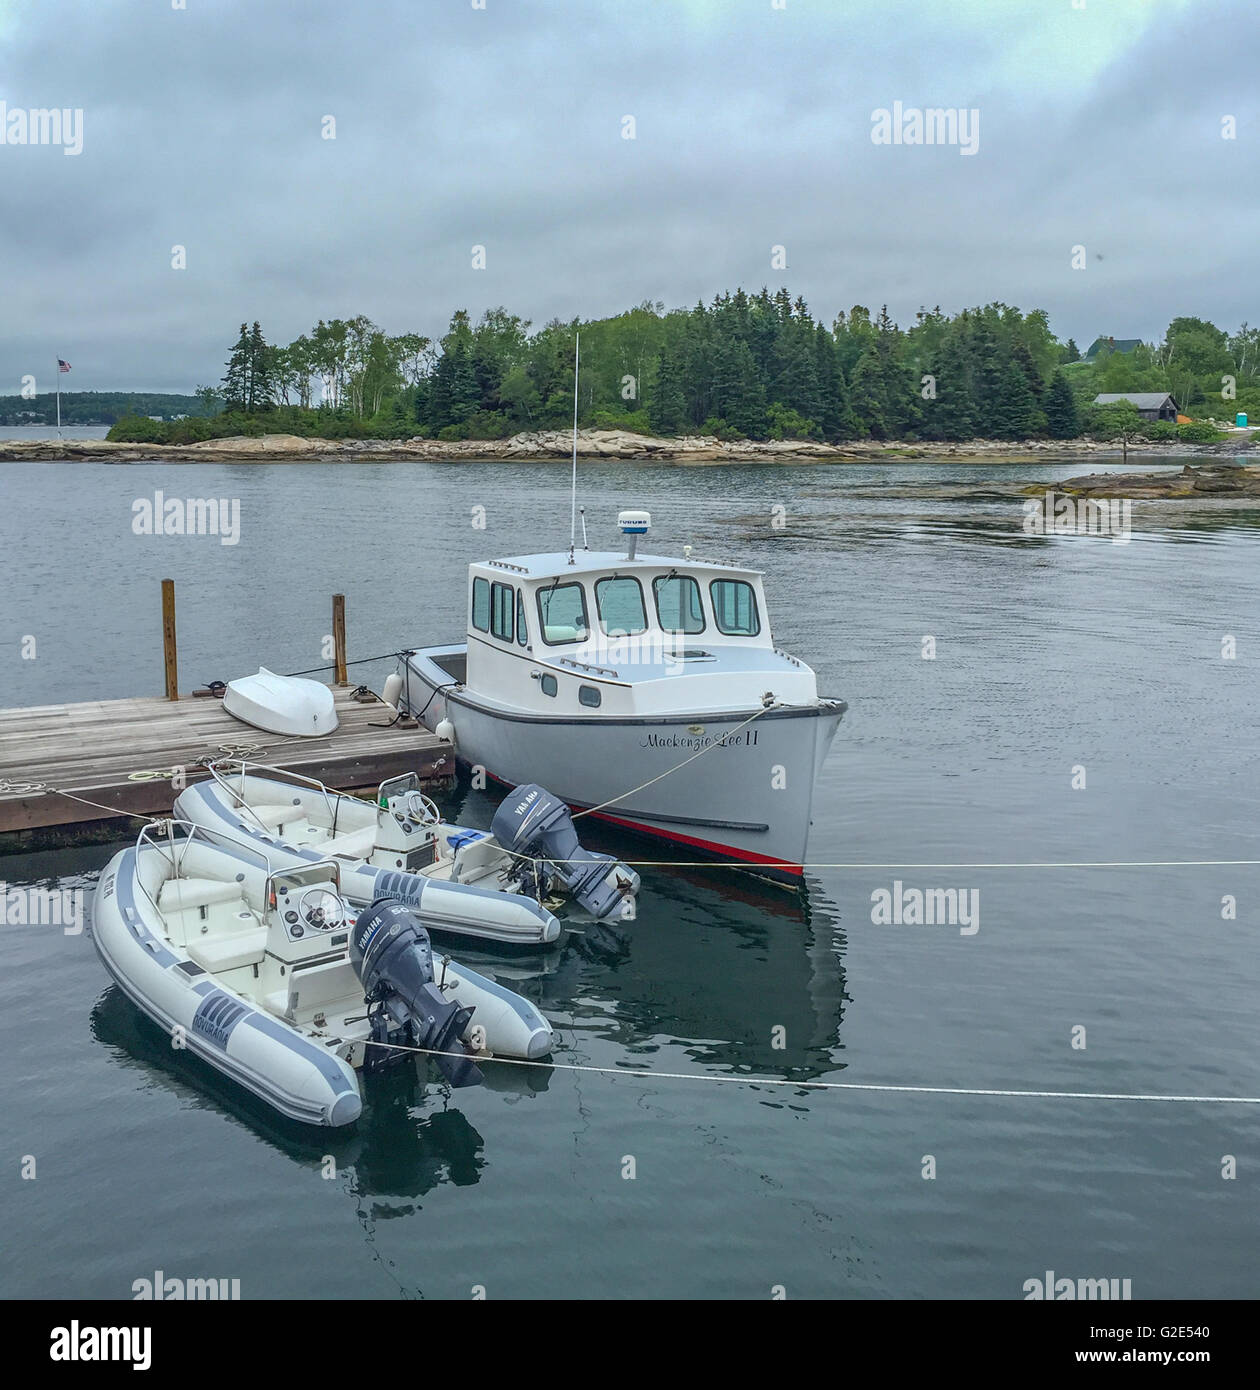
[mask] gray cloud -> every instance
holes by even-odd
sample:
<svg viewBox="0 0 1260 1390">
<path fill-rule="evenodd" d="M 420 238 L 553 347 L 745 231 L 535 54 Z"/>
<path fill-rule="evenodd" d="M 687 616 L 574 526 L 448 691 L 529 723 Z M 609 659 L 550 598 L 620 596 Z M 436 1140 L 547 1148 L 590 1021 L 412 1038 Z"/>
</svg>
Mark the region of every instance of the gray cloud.
<svg viewBox="0 0 1260 1390">
<path fill-rule="evenodd" d="M 259 317 L 269 337 L 285 342 L 321 317 L 365 312 L 390 331 L 441 332 L 453 308 L 503 304 L 535 321 L 612 313 L 648 297 L 682 305 L 736 285 L 787 284 L 827 319 L 853 303 L 888 304 L 903 323 L 923 304 L 951 309 L 994 298 L 1048 310 L 1059 334 L 1156 337 L 1173 314 L 1202 313 L 1227 326 L 1259 318 L 1256 219 L 1260 197 L 1260 8 L 1251 0 L 1092 0 L 1078 13 L 1065 1 L 844 4 L 791 0 L 778 12 L 765 0 L 488 0 L 485 12 L 461 3 L 189 0 L 186 12 L 151 3 L 45 3 L 0 18 L 0 97 L 12 107 L 69 106 L 85 109 L 84 153 L 0 146 L 0 395 L 59 353 L 73 361 L 75 389 L 185 389 L 217 378 L 237 323 Z M 980 152 L 872 145 L 871 112 L 893 103 L 980 109 Z M 1087 272 L 1069 269 L 1075 243 L 1091 253 Z M 170 247 L 187 246 L 188 270 L 170 270 Z M 1238 117 L 1238 140 L 1219 138 L 1224 114 Z M 470 269 L 472 245 L 487 246 L 487 270 Z M 771 270 L 772 245 L 787 247 L 788 270 Z M 337 140 L 319 138 L 323 116 L 336 116 Z M 635 116 L 637 140 L 620 139 L 620 119 Z"/>
</svg>

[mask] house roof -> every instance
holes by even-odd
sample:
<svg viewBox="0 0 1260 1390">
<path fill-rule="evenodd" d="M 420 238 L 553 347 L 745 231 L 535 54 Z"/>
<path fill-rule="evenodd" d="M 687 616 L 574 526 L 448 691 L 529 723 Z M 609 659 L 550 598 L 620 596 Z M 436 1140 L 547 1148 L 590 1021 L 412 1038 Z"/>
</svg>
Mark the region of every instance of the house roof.
<svg viewBox="0 0 1260 1390">
<path fill-rule="evenodd" d="M 1110 348 L 1119 353 L 1128 353 L 1134 351 L 1141 343 L 1142 339 L 1124 339 L 1116 340 L 1106 337 L 1099 337 L 1091 345 L 1084 356 L 1086 360 L 1092 359 L 1105 347 Z"/>
<path fill-rule="evenodd" d="M 1127 401 L 1139 410 L 1146 409 L 1159 409 L 1166 403 L 1176 404 L 1169 392 L 1128 392 L 1126 393 L 1105 393 L 1097 395 L 1093 403 L 1097 405 L 1107 405 Z"/>
</svg>

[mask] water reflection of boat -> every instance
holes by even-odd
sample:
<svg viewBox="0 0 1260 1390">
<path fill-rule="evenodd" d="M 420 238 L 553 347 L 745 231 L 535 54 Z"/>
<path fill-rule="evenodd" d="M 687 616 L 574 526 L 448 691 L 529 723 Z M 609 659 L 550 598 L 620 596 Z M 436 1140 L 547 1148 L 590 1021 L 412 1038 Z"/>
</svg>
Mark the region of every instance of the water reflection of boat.
<svg viewBox="0 0 1260 1390">
<path fill-rule="evenodd" d="M 656 856 L 639 892 L 639 917 L 630 929 L 614 923 L 586 923 L 569 935 L 561 952 L 529 951 L 514 955 L 507 976 L 500 960 L 493 972 L 524 992 L 550 1017 L 585 1015 L 577 1000 L 607 1001 L 607 1012 L 595 1025 L 585 1016 L 580 1024 L 639 1051 L 668 1037 L 707 1065 L 813 1077 L 833 1069 L 848 997 L 843 962 L 845 942 L 837 907 L 815 880 L 807 879 L 804 891 L 789 895 L 755 877 L 699 864 L 671 864 Z M 493 796 L 462 781 L 450 794 L 450 813 L 475 819 L 494 806 Z M 591 824 L 585 834 L 593 848 L 624 854 L 627 841 L 615 827 Z M 473 967 L 483 971 L 493 959 L 467 944 L 462 953 Z M 776 1046 L 775 1028 L 782 1028 L 783 1047 Z M 578 1060 L 567 1054 L 556 1054 L 556 1062 Z"/>
<path fill-rule="evenodd" d="M 677 1048 L 706 1069 L 811 1079 L 833 1070 L 848 996 L 842 960 L 844 941 L 834 907 L 824 900 L 798 901 L 786 907 L 771 887 L 763 896 L 718 886 L 690 869 L 657 870 L 641 891 L 641 914 L 619 957 L 592 952 L 581 937 L 569 941 L 534 997 L 557 1020 L 571 1014 L 578 1047 L 556 1055 L 557 1063 L 588 1060 L 581 1038 L 599 1039 L 624 1046 L 635 1066 L 652 1067 L 652 1053 Z"/>
<path fill-rule="evenodd" d="M 182 1107 L 216 1111 L 249 1131 L 269 1147 L 306 1167 L 333 1159 L 347 1193 L 374 1218 L 405 1214 L 421 1198 L 445 1182 L 464 1187 L 477 1182 L 484 1163 L 484 1139 L 462 1112 L 410 1070 L 396 1070 L 372 1077 L 365 1087 L 365 1109 L 358 1125 L 350 1130 L 318 1130 L 286 1118 L 258 1098 L 236 1086 L 190 1051 L 171 1049 L 169 1039 L 149 1018 L 135 1010 L 120 989 L 112 984 L 102 992 L 91 1012 L 92 1036 L 110 1050 L 117 1065 L 138 1075 L 138 1089 L 161 1089 L 175 1096 Z M 486 1080 L 486 1089 L 527 1099 L 548 1089 L 550 1070 L 499 1067 Z"/>
</svg>

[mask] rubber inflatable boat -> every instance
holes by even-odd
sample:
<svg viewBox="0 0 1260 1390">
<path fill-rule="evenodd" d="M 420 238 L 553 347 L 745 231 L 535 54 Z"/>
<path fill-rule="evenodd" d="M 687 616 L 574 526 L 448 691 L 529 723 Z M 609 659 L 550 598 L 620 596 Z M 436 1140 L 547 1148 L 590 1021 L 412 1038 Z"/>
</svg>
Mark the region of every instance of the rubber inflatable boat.
<svg viewBox="0 0 1260 1390">
<path fill-rule="evenodd" d="M 190 824 L 166 820 L 146 827 L 134 846 L 113 857 L 99 880 L 94 901 L 93 940 L 108 973 L 136 1006 L 185 1047 L 288 1117 L 314 1125 L 343 1126 L 360 1116 L 362 1102 L 357 1071 L 416 1062 L 410 1047 L 444 1054 L 431 1059 L 451 1086 L 479 1083 L 478 1057 L 543 1058 L 553 1048 L 552 1028 L 528 1000 L 470 969 L 433 955 L 422 913 L 394 899 L 381 898 L 357 913 L 340 892 L 340 865 L 334 860 L 271 860 L 251 844 Z"/>
<path fill-rule="evenodd" d="M 433 914 L 433 924 L 446 930 L 508 942 L 551 942 L 559 936 L 559 921 L 541 904 L 567 896 L 597 919 L 632 920 L 640 876 L 611 856 L 586 850 L 579 843 L 567 806 L 538 785 L 518 788 L 505 799 L 493 819 L 490 833 L 445 822 L 413 773 L 381 783 L 374 803 L 329 789 L 321 783 L 281 769 L 225 759 L 210 765 L 211 779 L 185 788 L 175 802 L 175 814 L 184 820 L 247 837 L 269 853 L 278 846 L 307 856 L 343 858 L 343 887 L 351 901 L 366 903 L 385 893 L 424 906 Z"/>
<path fill-rule="evenodd" d="M 256 674 L 231 681 L 226 686 L 223 697 L 223 709 L 243 722 L 264 731 L 301 737 L 316 737 L 331 733 L 338 725 L 333 694 L 330 688 L 315 680 L 279 675 L 261 666 Z"/>
</svg>

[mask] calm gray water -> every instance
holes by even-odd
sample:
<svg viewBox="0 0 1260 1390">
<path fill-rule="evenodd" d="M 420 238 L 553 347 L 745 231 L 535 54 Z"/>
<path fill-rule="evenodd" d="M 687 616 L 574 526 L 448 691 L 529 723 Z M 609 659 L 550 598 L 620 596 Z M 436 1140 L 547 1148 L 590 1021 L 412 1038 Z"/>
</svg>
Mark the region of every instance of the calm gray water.
<svg viewBox="0 0 1260 1390">
<path fill-rule="evenodd" d="M 705 1082 L 517 1070 L 451 1098 L 403 1073 L 374 1084 L 356 1131 L 336 1137 L 290 1128 L 169 1046 L 108 983 L 88 940 L 44 928 L 0 927 L 0 1096 L 10 1177 L 0 1185 L 0 1295 L 128 1297 L 141 1276 L 235 1277 L 249 1296 L 514 1297 L 770 1297 L 1016 1298 L 1040 1274 L 1131 1278 L 1134 1298 L 1257 1295 L 1259 1107 L 776 1088 L 727 1078 L 755 1076 L 963 1088 L 1260 1096 L 1260 868 L 812 869 L 807 901 L 716 870 L 646 869 L 638 922 L 531 955 L 461 953 L 535 999 L 559 1029 L 561 1062 L 688 1073 Z M 898 498 L 904 482 L 985 481 L 993 470 L 968 465 L 685 469 L 582 464 L 582 493 L 593 543 L 608 541 L 618 507 L 650 506 L 659 549 L 690 545 L 765 569 L 778 643 L 816 665 L 823 688 L 851 705 L 818 788 L 810 858 L 818 864 L 1260 859 L 1260 511 L 1179 506 L 1139 511 L 1132 541 L 1024 537 L 1013 506 Z M 466 562 L 566 543 L 568 466 L 364 465 L 0 465 L 0 545 L 5 556 L 0 705 L 105 698 L 161 690 L 159 579 L 177 579 L 183 683 L 317 665 L 332 592 L 346 592 L 352 658 L 459 634 Z M 241 542 L 131 534 L 132 501 L 164 493 L 241 499 Z M 980 931 L 873 924 L 870 895 L 891 883 L 979 890 Z M 0 861 L 9 884 L 89 885 L 118 845 Z M 448 808 L 484 825 L 494 802 L 457 792 Z M 1049 481 L 1082 469 L 1063 462 L 1020 474 Z M 22 1154 L 37 1156 L 37 1180 L 17 1179 Z M 37 660 L 16 657 L 24 635 L 37 637 Z M 355 670 L 379 688 L 388 663 Z"/>
</svg>

